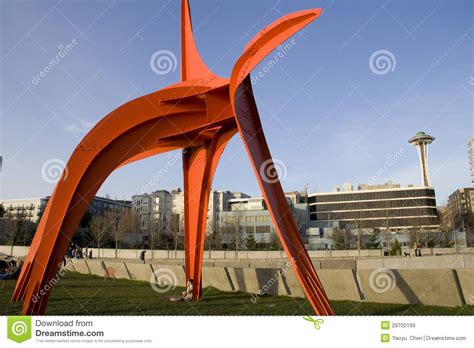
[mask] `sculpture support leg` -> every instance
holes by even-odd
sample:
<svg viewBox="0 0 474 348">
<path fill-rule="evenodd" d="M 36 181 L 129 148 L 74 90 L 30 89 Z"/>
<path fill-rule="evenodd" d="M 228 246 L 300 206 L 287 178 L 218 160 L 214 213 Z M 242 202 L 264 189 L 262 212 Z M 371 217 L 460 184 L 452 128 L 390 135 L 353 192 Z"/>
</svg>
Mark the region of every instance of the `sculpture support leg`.
<svg viewBox="0 0 474 348">
<path fill-rule="evenodd" d="M 192 279 L 194 287 L 193 292 L 193 298 L 196 299 L 200 298 L 202 294 L 202 264 L 207 221 L 209 198 L 213 178 L 218 162 L 225 147 L 232 136 L 237 132 L 236 127 L 225 131 L 219 129 L 210 140 L 200 147 L 186 148 L 183 154 L 184 198 L 185 226 L 185 258 L 186 280 Z"/>
<path fill-rule="evenodd" d="M 184 208 L 185 216 L 184 220 L 185 256 L 186 281 L 192 278 L 194 286 L 193 298 L 199 298 L 201 294 L 201 279 L 195 277 L 196 270 L 201 267 L 203 254 L 204 241 L 206 226 L 207 210 L 210 192 L 207 184 L 209 173 L 208 159 L 211 153 L 210 143 L 199 147 L 187 148 L 183 151 L 184 200 Z"/>
<path fill-rule="evenodd" d="M 276 173 L 272 159 L 263 131 L 251 87 L 250 77 L 248 75 L 239 85 L 235 94 L 235 108 L 238 126 L 261 189 L 269 209 L 272 220 L 287 254 L 291 261 L 294 270 L 311 304 L 318 315 L 328 315 L 333 313 L 326 295 L 312 264 L 308 254 L 301 239 L 293 216 Z"/>
</svg>

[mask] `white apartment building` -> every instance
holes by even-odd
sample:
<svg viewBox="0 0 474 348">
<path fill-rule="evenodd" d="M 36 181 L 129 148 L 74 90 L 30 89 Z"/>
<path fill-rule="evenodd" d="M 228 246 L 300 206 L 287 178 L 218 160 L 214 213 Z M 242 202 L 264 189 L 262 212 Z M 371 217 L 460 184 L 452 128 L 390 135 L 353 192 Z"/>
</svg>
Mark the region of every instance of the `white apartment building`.
<svg viewBox="0 0 474 348">
<path fill-rule="evenodd" d="M 140 235 L 145 236 L 149 233 L 150 221 L 155 230 L 164 234 L 170 234 L 178 232 L 182 234 L 184 230 L 184 192 L 179 188 L 170 191 L 162 190 L 156 191 L 150 194 L 134 195 L 132 198 L 132 207 L 138 213 L 140 222 Z M 207 221 L 207 229 L 206 233 L 209 234 L 216 230 L 219 219 L 219 214 L 226 209 L 227 203 L 230 199 L 237 198 L 250 197 L 242 192 L 236 192 L 212 190 L 210 194 Z"/>
<path fill-rule="evenodd" d="M 227 244 L 235 242 L 235 233 L 241 234 L 240 241 L 243 241 L 249 234 L 253 234 L 258 247 L 268 247 L 277 236 L 268 208 L 263 197 L 246 197 L 244 198 L 236 198 L 228 200 L 227 205 L 220 215 L 220 227 L 222 231 L 222 243 Z M 291 210 L 295 218 L 299 232 L 304 235 L 307 228 L 309 217 L 308 207 L 305 194 L 298 192 L 287 192 L 285 194 Z M 241 231 L 228 234 L 228 232 L 237 229 Z"/>
<path fill-rule="evenodd" d="M 5 210 L 5 215 L 14 218 L 20 217 L 35 223 L 38 222 L 40 215 L 41 211 L 46 204 L 47 200 L 44 198 L 24 198 L 22 199 L 0 199 L 0 205 L 4 205 L 3 206 Z"/>
</svg>

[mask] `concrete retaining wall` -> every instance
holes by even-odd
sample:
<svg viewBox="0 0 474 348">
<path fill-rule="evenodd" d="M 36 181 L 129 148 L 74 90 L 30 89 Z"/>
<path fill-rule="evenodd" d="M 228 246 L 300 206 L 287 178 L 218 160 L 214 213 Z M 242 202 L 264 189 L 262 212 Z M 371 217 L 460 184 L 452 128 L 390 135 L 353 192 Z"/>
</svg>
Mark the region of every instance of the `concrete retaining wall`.
<svg viewBox="0 0 474 348">
<path fill-rule="evenodd" d="M 88 267 L 91 274 L 103 277 L 105 274 L 105 267 L 103 262 L 102 261 L 92 260 L 88 260 L 90 261 L 86 261 Z"/>
<path fill-rule="evenodd" d="M 223 291 L 232 291 L 236 290 L 235 286 L 231 278 L 227 267 L 203 267 L 202 276 L 202 285 L 205 289 L 205 287 L 213 287 Z"/>
<path fill-rule="evenodd" d="M 417 304 L 454 307 L 466 304 L 474 304 L 474 269 L 387 269 L 383 268 L 373 269 L 323 269 L 317 269 L 318 275 L 330 300 L 341 300 L 404 304 Z M 299 297 L 306 297 L 291 267 L 259 268 L 225 267 L 203 267 L 203 287 L 211 286 L 223 291 L 239 291 L 252 294 L 252 300 L 263 294 Z M 160 264 L 126 263 L 95 260 L 79 260 L 72 263 L 72 267 L 76 272 L 105 276 L 104 267 L 113 267 L 117 278 L 147 281 L 154 281 L 159 283 L 172 281 L 175 286 L 184 286 L 186 282 L 184 268 L 180 266 Z"/>
<path fill-rule="evenodd" d="M 398 270 L 382 269 L 377 269 L 373 270 L 357 270 L 363 297 L 367 302 L 411 304 L 417 304 L 452 307 L 461 306 L 463 302 L 457 283 L 454 270 L 450 269 L 442 270 L 414 270 L 402 269 Z"/>
<path fill-rule="evenodd" d="M 70 265 L 71 264 L 73 269 L 77 272 L 84 274 L 91 274 L 88 266 L 85 259 L 80 259 L 78 260 L 72 260 L 71 259 L 68 263 L 68 266 L 70 261 Z"/>
<path fill-rule="evenodd" d="M 474 305 L 474 269 L 459 269 L 455 271 L 459 281 L 459 285 L 462 293 L 463 299 L 465 304 L 470 305 Z"/>
<path fill-rule="evenodd" d="M 270 295 L 278 295 L 279 282 L 282 280 L 277 273 L 281 270 L 278 268 L 228 268 L 229 275 L 236 291 L 239 291 L 253 294 L 257 294 L 261 290 Z"/>
<path fill-rule="evenodd" d="M 130 263 L 126 263 L 126 265 L 130 275 L 130 279 L 134 280 L 138 280 L 150 282 L 151 277 L 153 272 L 152 266 L 150 264 Z"/>
<path fill-rule="evenodd" d="M 233 251 L 229 250 L 223 251 L 211 251 L 205 250 L 203 257 L 207 260 L 262 260 L 285 259 L 287 258 L 284 251 Z M 309 256 L 314 259 L 329 258 L 363 258 L 370 257 L 379 258 L 383 256 L 382 250 L 324 250 L 320 251 L 308 251 Z M 140 254 L 143 249 L 118 249 L 116 254 L 115 249 L 100 249 L 100 258 L 114 258 L 137 260 Z M 474 250 L 471 248 L 433 248 L 435 249 L 424 248 L 422 250 L 423 256 L 447 255 L 458 254 L 469 254 L 474 255 Z M 151 251 L 147 249 L 146 260 L 159 259 L 184 259 L 184 251 L 180 250 L 176 251 L 172 250 L 153 250 L 153 256 Z M 21 246 L 15 246 L 13 250 L 13 256 L 19 257 L 23 257 L 27 254 L 29 247 Z M 11 246 L 0 245 L 0 253 L 10 255 L 11 251 Z M 99 254 L 97 248 L 88 248 L 87 252 L 92 251 L 93 257 L 97 258 Z"/>
<path fill-rule="evenodd" d="M 436 256 L 410 257 L 411 258 L 401 257 L 389 257 L 381 258 L 359 259 L 355 261 L 355 269 L 376 269 L 380 268 L 399 269 L 449 269 L 474 268 L 474 254 L 446 255 Z"/>
<path fill-rule="evenodd" d="M 186 278 L 184 269 L 182 266 L 164 265 L 157 265 L 153 264 L 155 265 L 151 265 L 152 272 L 151 277 L 148 281 L 153 278 L 158 286 L 165 286 L 169 285 L 176 286 L 185 286 L 186 282 Z"/>
<path fill-rule="evenodd" d="M 131 280 L 131 277 L 127 267 L 125 263 L 124 262 L 108 261 L 104 261 L 104 265 L 107 270 L 112 269 L 113 269 L 113 273 L 116 279 L 117 278 L 127 279 Z M 109 276 L 110 274 L 112 272 L 109 272 Z"/>
<path fill-rule="evenodd" d="M 358 289 L 358 285 L 356 281 L 355 272 L 351 269 L 336 269 L 334 270 L 322 269 L 316 271 L 322 283 L 328 297 L 332 300 L 342 300 L 359 301 L 361 300 L 361 296 Z"/>
</svg>

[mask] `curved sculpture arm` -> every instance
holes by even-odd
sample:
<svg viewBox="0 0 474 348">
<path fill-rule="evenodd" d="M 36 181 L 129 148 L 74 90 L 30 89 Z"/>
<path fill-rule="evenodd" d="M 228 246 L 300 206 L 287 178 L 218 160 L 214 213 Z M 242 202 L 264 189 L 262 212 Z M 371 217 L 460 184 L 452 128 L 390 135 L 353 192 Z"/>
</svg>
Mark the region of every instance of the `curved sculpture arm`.
<svg viewBox="0 0 474 348">
<path fill-rule="evenodd" d="M 334 313 L 302 241 L 296 224 L 282 188 L 264 135 L 253 93 L 249 74 L 254 67 L 279 44 L 319 16 L 321 10 L 309 10 L 300 12 L 281 18 L 265 29 L 253 39 L 234 67 L 230 82 L 230 97 L 238 128 L 271 216 L 273 223 L 288 257 L 308 299 L 318 315 L 329 315 Z M 273 177 L 268 177 L 269 171 Z"/>
<path fill-rule="evenodd" d="M 280 44 L 297 32 L 320 16 L 322 9 L 318 8 L 296 12 L 285 16 L 275 21 L 258 33 L 249 43 L 233 68 L 230 80 L 230 94 L 232 103 L 236 88 L 256 66 L 272 51 Z"/>
</svg>

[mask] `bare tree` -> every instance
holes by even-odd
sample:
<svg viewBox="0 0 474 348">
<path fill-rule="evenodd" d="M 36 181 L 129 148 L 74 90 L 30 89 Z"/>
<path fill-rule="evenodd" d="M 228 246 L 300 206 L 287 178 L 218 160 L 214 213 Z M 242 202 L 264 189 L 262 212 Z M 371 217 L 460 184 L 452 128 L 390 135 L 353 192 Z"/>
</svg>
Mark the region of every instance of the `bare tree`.
<svg viewBox="0 0 474 348">
<path fill-rule="evenodd" d="M 387 249 L 390 255 L 391 250 L 391 246 L 390 225 L 390 212 L 388 207 L 386 207 L 384 211 L 385 211 L 384 228 L 384 232 L 386 236 L 387 244 Z M 397 242 L 399 241 L 396 238 Z"/>
<path fill-rule="evenodd" d="M 225 244 L 227 249 L 229 249 L 229 247 L 232 241 L 233 228 L 232 228 L 230 223 L 226 222 L 222 222 L 219 226 L 219 231 Z"/>
<path fill-rule="evenodd" d="M 151 251 L 151 259 L 153 259 L 153 252 L 159 245 L 161 241 L 162 231 L 162 226 L 158 222 L 156 219 L 150 218 L 149 223 L 148 221 L 147 236 L 147 240 L 149 248 Z"/>
<path fill-rule="evenodd" d="M 2 222 L 1 227 L 1 231 L 4 236 L 4 240 L 6 244 L 10 246 L 10 255 L 14 256 L 13 255 L 13 250 L 14 246 L 18 241 L 23 231 L 23 220 L 19 218 L 14 218 L 8 215 Z"/>
<path fill-rule="evenodd" d="M 110 210 L 105 213 L 104 217 L 106 220 L 109 232 L 114 241 L 115 247 L 115 258 L 119 257 L 118 256 L 118 250 L 120 247 L 120 243 L 123 242 L 125 234 L 132 233 L 138 229 L 138 218 L 136 214 L 133 210 L 130 209 L 123 212 L 119 212 L 114 210 Z"/>
<path fill-rule="evenodd" d="M 357 250 L 360 252 L 361 247 L 360 238 L 362 226 L 362 220 L 359 218 L 354 218 L 353 221 L 355 228 L 357 239 Z M 352 236 L 354 233 L 352 230 L 351 232 Z"/>
<path fill-rule="evenodd" d="M 238 251 L 240 247 L 241 249 L 242 239 L 242 232 L 240 219 L 241 217 L 239 212 L 237 212 L 235 221 L 232 225 L 233 235 L 232 233 L 232 238 L 235 245 L 235 251 Z"/>
<path fill-rule="evenodd" d="M 297 226 L 298 231 L 301 235 L 301 233 L 305 224 L 305 212 L 295 208 L 294 216 L 295 222 Z"/>
<path fill-rule="evenodd" d="M 424 235 L 423 234 L 423 219 L 421 216 L 419 209 L 417 209 L 416 219 L 418 227 L 415 230 L 415 236 L 414 240 L 416 244 L 420 243 L 420 236 Z"/>
<path fill-rule="evenodd" d="M 242 233 L 240 223 L 240 214 L 238 213 L 231 217 L 236 219 L 226 221 L 220 225 L 221 234 L 222 234 L 228 247 L 231 245 L 234 247 L 235 251 L 238 251 L 242 243 Z"/>
<path fill-rule="evenodd" d="M 91 235 L 98 248 L 98 259 L 100 256 L 100 249 L 105 241 L 109 234 L 109 230 L 108 219 L 103 215 L 96 215 L 91 218 L 89 226 Z"/>
<path fill-rule="evenodd" d="M 119 244 L 122 238 L 122 231 L 119 227 L 120 215 L 117 211 L 113 210 L 108 210 L 104 215 L 109 232 L 112 237 L 114 241 L 115 247 L 115 258 L 119 257 L 118 256 L 118 252 Z"/>
<path fill-rule="evenodd" d="M 123 234 L 129 234 L 137 232 L 137 231 L 139 227 L 139 219 L 138 215 L 134 210 L 130 209 L 128 209 L 120 216 L 119 225 L 119 229 L 123 230 Z"/>
<path fill-rule="evenodd" d="M 221 248 L 221 237 L 219 232 L 219 228 L 217 224 L 208 224 L 205 237 L 205 244 L 207 247 L 209 253 L 209 257 L 211 257 L 211 253 L 213 249 L 217 250 Z"/>
<path fill-rule="evenodd" d="M 241 220 L 241 216 L 240 212 L 238 212 L 236 218 L 236 220 L 234 226 L 234 237 L 236 249 L 237 252 L 240 247 L 241 249 L 242 239 L 242 231 Z"/>
<path fill-rule="evenodd" d="M 177 256 L 177 251 L 178 249 L 183 247 L 184 245 L 184 234 L 181 227 L 180 220 L 180 215 L 178 214 L 173 214 L 171 218 L 170 227 L 170 234 L 173 242 L 175 257 L 176 260 Z"/>
<path fill-rule="evenodd" d="M 22 214 L 14 216 L 8 213 L 5 213 L 3 218 L 0 218 L 0 241 L 10 246 L 10 254 L 13 255 L 13 251 L 14 245 L 21 245 L 25 246 L 30 244 L 36 228 L 36 224 L 27 219 L 28 215 Z"/>
</svg>

